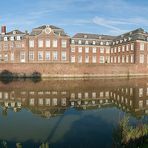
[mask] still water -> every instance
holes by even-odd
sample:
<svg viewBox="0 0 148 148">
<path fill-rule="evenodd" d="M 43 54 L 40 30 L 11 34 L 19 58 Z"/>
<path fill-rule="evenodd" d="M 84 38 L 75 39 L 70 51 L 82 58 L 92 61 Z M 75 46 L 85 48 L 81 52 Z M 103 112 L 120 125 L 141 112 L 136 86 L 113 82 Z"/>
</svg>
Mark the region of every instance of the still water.
<svg viewBox="0 0 148 148">
<path fill-rule="evenodd" d="M 14 81 L 7 83 L 0 82 L 0 147 L 16 148 L 20 146 L 27 148 L 38 148 L 40 147 L 59 148 L 109 148 L 113 147 L 113 132 L 124 115 L 130 115 L 130 123 L 135 124 L 138 122 L 148 123 L 148 78 L 141 78 L 137 79 L 133 78 L 131 79 L 113 79 L 71 80 L 47 80 L 36 82 L 29 80 Z"/>
</svg>

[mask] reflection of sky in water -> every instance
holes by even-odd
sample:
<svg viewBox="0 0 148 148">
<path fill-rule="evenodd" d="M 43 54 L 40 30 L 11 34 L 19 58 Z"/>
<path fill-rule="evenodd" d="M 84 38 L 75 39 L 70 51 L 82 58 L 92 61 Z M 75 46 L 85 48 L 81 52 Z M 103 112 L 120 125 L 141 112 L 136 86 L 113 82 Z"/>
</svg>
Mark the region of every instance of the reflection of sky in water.
<svg viewBox="0 0 148 148">
<path fill-rule="evenodd" d="M 76 147 L 77 145 L 84 147 L 90 146 L 94 147 L 102 145 L 103 146 L 109 146 L 112 141 L 112 131 L 116 126 L 119 120 L 123 115 L 124 113 L 118 109 L 114 108 L 108 108 L 91 110 L 79 111 L 72 108 L 71 109 L 67 109 L 63 115 L 50 118 L 51 119 L 46 119 L 33 114 L 26 109 L 22 109 L 22 111 L 15 113 L 9 110 L 7 116 L 0 115 L 0 135 L 1 139 L 8 141 L 24 142 L 30 140 L 39 143 L 47 141 L 50 143 L 54 144 L 55 148 L 61 145 Z M 144 120 L 148 120 L 146 116 Z"/>
</svg>

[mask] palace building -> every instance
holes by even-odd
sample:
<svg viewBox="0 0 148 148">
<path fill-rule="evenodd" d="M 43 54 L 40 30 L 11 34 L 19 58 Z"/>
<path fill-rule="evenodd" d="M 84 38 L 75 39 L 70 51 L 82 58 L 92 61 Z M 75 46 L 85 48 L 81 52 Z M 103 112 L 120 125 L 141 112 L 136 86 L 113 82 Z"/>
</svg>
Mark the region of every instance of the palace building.
<svg viewBox="0 0 148 148">
<path fill-rule="evenodd" d="M 90 64 L 100 64 L 104 63 L 123 64 L 147 64 L 148 62 L 148 33 L 141 29 L 142 28 L 117 36 L 104 35 L 94 34 L 78 33 L 71 37 L 66 34 L 63 29 L 52 25 L 44 25 L 33 29 L 31 33 L 19 31 L 20 30 L 13 30 L 9 32 L 6 32 L 6 26 L 2 26 L 1 30 L 0 39 L 0 62 L 3 63 L 69 63 Z"/>
<path fill-rule="evenodd" d="M 118 36 L 102 35 L 98 34 L 78 33 L 71 37 L 65 33 L 64 29 L 51 25 L 44 25 L 36 28 L 32 29 L 31 33 L 25 32 L 18 30 L 13 30 L 9 32 L 6 31 L 6 26 L 2 26 L 1 30 L 0 39 L 0 72 L 10 71 L 17 76 L 32 76 L 33 72 L 38 72 L 43 77 L 81 77 L 116 76 L 123 76 L 148 75 L 148 33 L 140 28 Z"/>
</svg>

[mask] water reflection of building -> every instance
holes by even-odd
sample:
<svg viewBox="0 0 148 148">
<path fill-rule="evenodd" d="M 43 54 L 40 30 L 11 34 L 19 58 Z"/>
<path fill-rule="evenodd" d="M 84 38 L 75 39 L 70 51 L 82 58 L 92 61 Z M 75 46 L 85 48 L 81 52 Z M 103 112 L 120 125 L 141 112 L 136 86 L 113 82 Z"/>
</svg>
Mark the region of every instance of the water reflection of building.
<svg viewBox="0 0 148 148">
<path fill-rule="evenodd" d="M 20 110 L 22 108 L 26 108 L 30 110 L 34 113 L 44 117 L 57 116 L 55 115 L 63 114 L 66 109 L 70 107 L 75 107 L 79 109 L 99 108 L 110 105 L 115 105 L 125 111 L 133 113 L 139 116 L 143 115 L 148 113 L 148 88 L 146 79 L 138 79 L 124 80 L 120 79 L 120 80 L 68 80 L 59 81 L 55 80 L 46 81 L 42 81 L 38 83 L 33 83 L 29 81 L 23 82 L 13 82 L 7 85 L 0 83 L 0 103 L 6 113 L 8 108 L 12 108 L 15 112 Z"/>
</svg>

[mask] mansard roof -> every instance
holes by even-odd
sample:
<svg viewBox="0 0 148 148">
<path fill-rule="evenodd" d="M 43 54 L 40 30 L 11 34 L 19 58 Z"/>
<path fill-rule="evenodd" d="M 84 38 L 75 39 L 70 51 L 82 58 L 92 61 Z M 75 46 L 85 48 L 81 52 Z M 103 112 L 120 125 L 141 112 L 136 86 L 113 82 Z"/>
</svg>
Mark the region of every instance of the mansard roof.
<svg viewBox="0 0 148 148">
<path fill-rule="evenodd" d="M 22 34 L 26 34 L 26 33 L 19 30 L 13 30 L 11 31 L 6 33 L 6 35 L 15 35 L 20 34 L 18 35 Z"/>
<path fill-rule="evenodd" d="M 143 30 L 145 29 L 139 28 L 137 29 L 136 29 L 132 31 L 125 33 L 116 37 L 113 41 L 122 40 L 126 39 L 129 40 L 147 40 L 148 34 L 148 33 Z"/>
<path fill-rule="evenodd" d="M 36 28 L 34 28 L 30 34 L 32 36 L 39 35 L 43 30 L 47 28 L 51 28 L 56 35 L 64 36 L 68 36 L 64 31 L 63 29 L 52 25 L 42 25 L 44 26 L 40 26 Z"/>
<path fill-rule="evenodd" d="M 83 33 L 78 33 L 74 35 L 73 38 L 87 39 L 91 39 L 104 40 L 114 40 L 112 39 L 116 38 L 116 36 L 104 35 L 95 34 Z"/>
<path fill-rule="evenodd" d="M 53 25 L 44 25 L 40 26 L 36 28 L 33 29 L 41 29 L 41 30 L 46 28 L 47 26 L 52 29 L 63 29 L 58 27 L 57 27 Z"/>
</svg>

